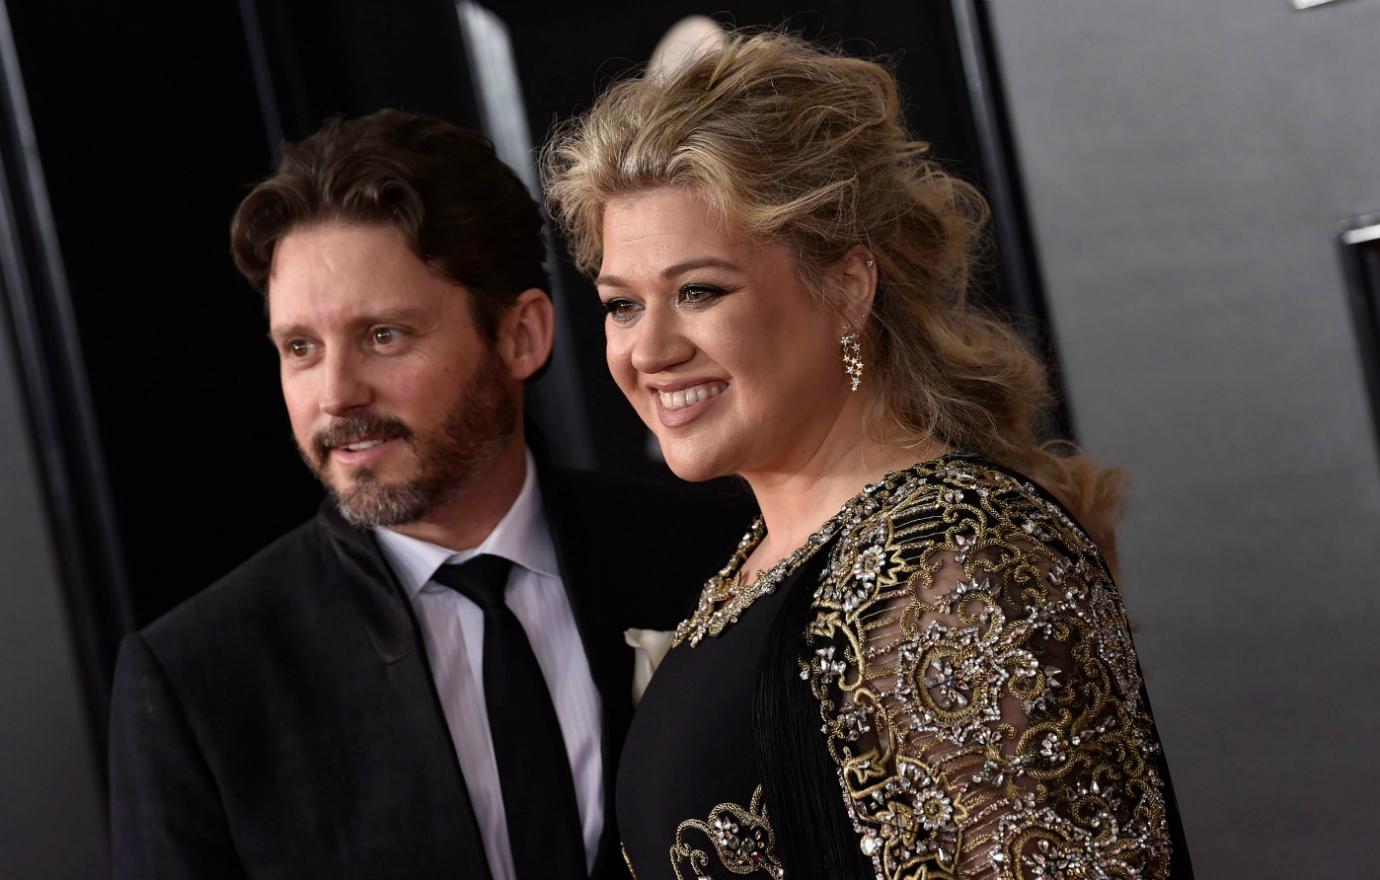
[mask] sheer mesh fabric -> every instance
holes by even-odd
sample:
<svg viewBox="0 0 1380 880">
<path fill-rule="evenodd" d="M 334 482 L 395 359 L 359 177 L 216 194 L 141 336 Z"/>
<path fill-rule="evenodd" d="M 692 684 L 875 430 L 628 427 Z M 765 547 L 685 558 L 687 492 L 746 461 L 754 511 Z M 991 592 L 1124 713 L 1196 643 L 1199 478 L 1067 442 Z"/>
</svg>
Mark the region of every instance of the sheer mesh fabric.
<svg viewBox="0 0 1380 880">
<path fill-rule="evenodd" d="M 1161 878 L 1168 872 L 1169 848 L 1153 725 L 1143 702 L 1139 672 L 1118 591 L 1096 549 L 1063 509 L 1023 479 L 978 462 L 948 458 L 893 475 L 873 494 L 873 502 L 840 537 L 815 593 L 802 675 L 810 681 L 857 844 L 879 878 Z"/>
</svg>

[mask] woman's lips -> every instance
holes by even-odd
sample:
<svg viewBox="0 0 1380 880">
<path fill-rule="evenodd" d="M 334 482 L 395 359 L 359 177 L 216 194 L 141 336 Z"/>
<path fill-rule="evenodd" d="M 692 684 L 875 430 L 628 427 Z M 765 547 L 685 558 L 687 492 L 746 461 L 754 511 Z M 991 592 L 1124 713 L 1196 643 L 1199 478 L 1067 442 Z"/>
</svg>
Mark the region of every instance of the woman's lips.
<svg viewBox="0 0 1380 880">
<path fill-rule="evenodd" d="M 693 405 L 717 396 L 727 388 L 727 384 L 722 382 L 706 382 L 675 391 L 662 391 L 658 392 L 661 405 L 668 410 L 676 410 Z"/>
<path fill-rule="evenodd" d="M 711 407 L 714 403 L 728 388 L 728 383 L 720 381 L 710 381 L 694 384 L 684 385 L 668 390 L 666 386 L 652 389 L 659 421 L 666 427 L 679 427 L 697 418 Z"/>
</svg>

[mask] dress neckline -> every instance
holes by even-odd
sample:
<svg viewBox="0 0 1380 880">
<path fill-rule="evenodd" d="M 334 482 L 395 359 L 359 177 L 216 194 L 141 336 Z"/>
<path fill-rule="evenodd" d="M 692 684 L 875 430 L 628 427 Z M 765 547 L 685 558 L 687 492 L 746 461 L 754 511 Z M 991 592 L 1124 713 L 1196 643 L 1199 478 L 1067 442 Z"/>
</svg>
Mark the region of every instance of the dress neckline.
<svg viewBox="0 0 1380 880">
<path fill-rule="evenodd" d="M 969 458 L 967 453 L 950 451 L 936 458 L 921 461 L 904 468 L 889 472 L 844 502 L 839 511 L 808 537 L 805 542 L 768 568 L 759 571 L 751 583 L 744 584 L 742 569 L 748 557 L 764 538 L 767 531 L 761 513 L 755 517 L 725 566 L 707 580 L 694 612 L 677 626 L 673 639 L 673 648 L 687 642 L 692 648 L 705 638 L 717 636 L 741 617 L 754 602 L 773 593 L 779 586 L 833 539 L 844 526 L 855 525 L 877 510 L 877 499 L 885 489 L 888 494 L 899 486 L 908 486 L 912 481 L 928 479 L 943 463 L 954 458 Z"/>
</svg>

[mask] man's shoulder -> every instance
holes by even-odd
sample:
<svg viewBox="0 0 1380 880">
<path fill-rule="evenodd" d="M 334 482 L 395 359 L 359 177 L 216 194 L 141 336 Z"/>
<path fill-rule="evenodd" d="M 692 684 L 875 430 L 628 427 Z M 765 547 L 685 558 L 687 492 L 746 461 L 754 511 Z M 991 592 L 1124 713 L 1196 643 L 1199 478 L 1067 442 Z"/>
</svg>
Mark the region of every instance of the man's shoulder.
<svg viewBox="0 0 1380 880">
<path fill-rule="evenodd" d="M 312 585 L 320 579 L 329 549 L 329 537 L 319 517 L 314 517 L 276 539 L 219 579 L 173 608 L 141 630 L 140 635 L 157 654 L 176 653 L 189 646 L 201 654 L 210 644 L 224 639 L 263 633 L 265 624 L 296 618 L 292 607 L 310 603 L 319 592 Z"/>
<path fill-rule="evenodd" d="M 569 498 L 568 508 L 588 514 L 615 513 L 621 516 L 654 516 L 660 519 L 700 519 L 708 517 L 717 521 L 732 520 L 737 526 L 745 526 L 755 508 L 751 493 L 744 488 L 721 484 L 711 486 L 682 482 L 675 482 L 580 470 L 552 469 L 547 481 L 557 483 L 561 492 Z"/>
<path fill-rule="evenodd" d="M 693 603 L 707 577 L 728 559 L 756 509 L 747 490 L 641 479 L 595 472 L 555 470 L 542 474 L 542 490 L 549 521 L 566 564 L 564 575 L 599 596 L 605 610 L 623 626 L 662 629 L 674 626 Z"/>
</svg>

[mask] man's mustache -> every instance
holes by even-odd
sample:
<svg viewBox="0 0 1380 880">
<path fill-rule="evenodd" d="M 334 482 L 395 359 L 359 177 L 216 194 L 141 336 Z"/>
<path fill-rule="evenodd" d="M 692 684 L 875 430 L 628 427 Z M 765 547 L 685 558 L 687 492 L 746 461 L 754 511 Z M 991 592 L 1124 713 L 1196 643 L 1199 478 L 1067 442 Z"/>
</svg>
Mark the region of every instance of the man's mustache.
<svg viewBox="0 0 1380 880">
<path fill-rule="evenodd" d="M 333 448 L 372 439 L 402 439 L 409 442 L 414 434 L 404 422 L 396 418 L 369 414 L 362 414 L 334 421 L 316 433 L 312 440 L 312 450 L 319 466 L 324 467 Z"/>
</svg>

